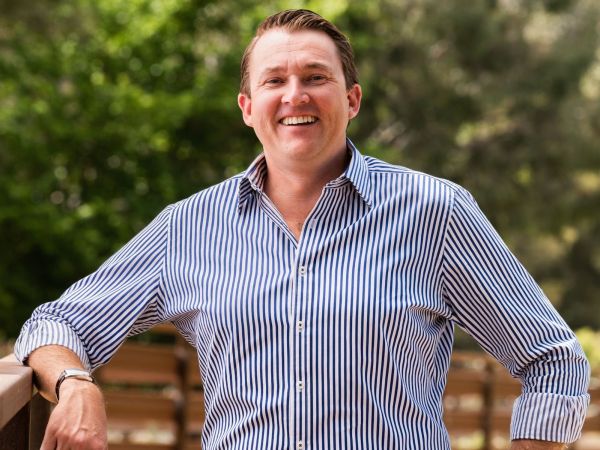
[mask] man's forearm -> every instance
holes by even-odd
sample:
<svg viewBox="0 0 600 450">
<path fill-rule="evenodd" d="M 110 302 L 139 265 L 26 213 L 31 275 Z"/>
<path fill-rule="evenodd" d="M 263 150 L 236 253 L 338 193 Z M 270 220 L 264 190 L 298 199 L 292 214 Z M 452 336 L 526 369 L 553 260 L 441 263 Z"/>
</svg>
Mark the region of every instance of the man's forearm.
<svg viewBox="0 0 600 450">
<path fill-rule="evenodd" d="M 511 446 L 511 450 L 562 450 L 567 449 L 567 445 L 562 443 L 551 442 L 547 441 L 518 439 L 520 440 L 513 440 Z"/>
<path fill-rule="evenodd" d="M 78 356 L 72 351 L 66 347 L 55 345 L 50 345 L 41 347 L 33 351 L 27 360 L 27 364 L 33 369 L 38 389 L 43 397 L 53 402 L 57 402 L 55 391 L 56 382 L 63 371 L 68 368 L 84 368 L 82 363 Z"/>
<path fill-rule="evenodd" d="M 68 377 L 60 386 L 60 401 L 51 414 L 40 450 L 52 450 L 63 448 L 94 450 L 107 450 L 107 421 L 103 398 L 99 387 L 92 383 Z M 42 395 L 50 401 L 58 402 L 55 391 L 56 382 L 64 370 L 70 368 L 83 368 L 83 364 L 75 353 L 65 347 L 53 345 L 41 347 L 32 352 L 26 362 L 34 370 L 37 385 Z"/>
</svg>

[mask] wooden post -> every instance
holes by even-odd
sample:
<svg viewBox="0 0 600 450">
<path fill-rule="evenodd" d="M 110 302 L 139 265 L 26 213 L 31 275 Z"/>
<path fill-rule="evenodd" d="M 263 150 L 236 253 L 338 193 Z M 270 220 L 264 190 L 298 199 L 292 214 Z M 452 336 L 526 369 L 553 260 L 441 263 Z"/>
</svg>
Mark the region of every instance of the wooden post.
<svg viewBox="0 0 600 450">
<path fill-rule="evenodd" d="M 0 431 L 0 449 L 23 450 L 29 450 L 29 420 L 30 404 L 27 403 L 4 425 Z"/>
<path fill-rule="evenodd" d="M 178 405 L 176 412 L 176 450 L 182 450 L 186 447 L 187 433 L 189 393 L 188 360 L 188 356 L 187 343 L 178 333 L 175 338 L 175 351 L 177 359 L 177 369 L 179 394 Z"/>
<path fill-rule="evenodd" d="M 493 427 L 494 405 L 494 377 L 495 377 L 493 364 L 488 360 L 486 358 L 485 367 L 485 376 L 483 386 L 483 406 L 484 410 L 482 427 L 483 435 L 483 450 L 492 450 Z"/>
<path fill-rule="evenodd" d="M 29 450 L 39 450 L 41 446 L 46 428 L 53 405 L 53 404 L 44 398 L 37 392 L 33 397 L 30 403 L 29 434 Z"/>
<path fill-rule="evenodd" d="M 30 411 L 30 402 L 33 390 L 33 373 L 31 368 L 23 366 L 12 354 L 0 360 L 0 449 L 23 450 L 29 450 L 29 441 L 30 425 L 29 421 Z"/>
</svg>

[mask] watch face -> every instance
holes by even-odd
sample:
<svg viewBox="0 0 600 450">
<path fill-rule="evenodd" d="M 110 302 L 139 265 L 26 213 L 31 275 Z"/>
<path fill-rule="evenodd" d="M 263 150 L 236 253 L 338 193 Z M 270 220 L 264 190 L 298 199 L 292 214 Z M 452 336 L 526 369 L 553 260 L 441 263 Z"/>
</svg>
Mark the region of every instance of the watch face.
<svg viewBox="0 0 600 450">
<path fill-rule="evenodd" d="M 94 379 L 90 372 L 80 369 L 65 369 L 63 372 L 62 377 L 61 377 L 63 380 L 69 378 L 73 378 L 90 381 L 90 382 L 94 382 Z"/>
<path fill-rule="evenodd" d="M 70 369 L 65 369 L 57 380 L 55 388 L 55 394 L 58 401 L 60 397 L 60 387 L 65 379 L 72 378 L 87 381 L 96 384 L 94 377 L 88 371 L 76 368 L 72 368 Z"/>
<path fill-rule="evenodd" d="M 90 377 L 91 377 L 91 375 L 88 371 L 80 369 L 65 369 L 64 372 L 65 377 L 79 376 Z"/>
</svg>

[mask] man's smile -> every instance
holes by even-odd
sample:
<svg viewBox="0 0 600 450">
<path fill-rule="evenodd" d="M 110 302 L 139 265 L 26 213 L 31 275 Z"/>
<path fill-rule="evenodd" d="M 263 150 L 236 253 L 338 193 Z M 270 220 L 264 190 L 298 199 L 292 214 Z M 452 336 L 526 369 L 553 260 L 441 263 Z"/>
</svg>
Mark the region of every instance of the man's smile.
<svg viewBox="0 0 600 450">
<path fill-rule="evenodd" d="M 293 125 L 306 125 L 314 123 L 319 119 L 313 116 L 292 116 L 290 117 L 286 117 L 282 118 L 279 122 L 284 125 L 288 126 Z"/>
</svg>

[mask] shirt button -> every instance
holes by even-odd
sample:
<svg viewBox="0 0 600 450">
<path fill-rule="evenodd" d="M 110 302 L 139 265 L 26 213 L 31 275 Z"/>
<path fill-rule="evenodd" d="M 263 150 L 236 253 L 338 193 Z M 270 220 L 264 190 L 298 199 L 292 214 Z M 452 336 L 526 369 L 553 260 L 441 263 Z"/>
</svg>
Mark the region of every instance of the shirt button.
<svg viewBox="0 0 600 450">
<path fill-rule="evenodd" d="M 302 442 L 301 440 L 297 442 L 297 449 L 299 450 L 303 450 L 304 448 L 303 440 Z"/>
<path fill-rule="evenodd" d="M 300 275 L 305 275 L 306 273 L 306 268 L 305 266 L 301 266 L 300 265 L 299 270 Z"/>
<path fill-rule="evenodd" d="M 303 320 L 302 322 L 301 320 L 297 322 L 297 328 L 298 332 L 303 332 L 304 329 L 303 324 Z"/>
<path fill-rule="evenodd" d="M 299 392 L 303 392 L 302 391 L 304 387 L 304 385 L 303 381 L 298 381 L 297 384 L 297 388 Z"/>
</svg>

